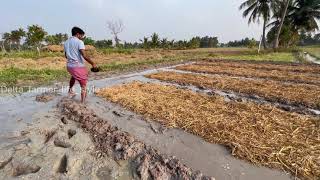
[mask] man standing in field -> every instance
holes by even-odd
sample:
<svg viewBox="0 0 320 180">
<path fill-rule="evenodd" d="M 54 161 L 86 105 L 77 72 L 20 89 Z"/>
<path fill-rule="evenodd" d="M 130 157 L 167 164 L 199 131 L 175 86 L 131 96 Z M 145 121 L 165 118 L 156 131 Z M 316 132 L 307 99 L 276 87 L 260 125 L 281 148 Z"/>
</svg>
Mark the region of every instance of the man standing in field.
<svg viewBox="0 0 320 180">
<path fill-rule="evenodd" d="M 70 97 L 74 97 L 76 95 L 73 90 L 73 87 L 77 79 L 81 87 L 81 102 L 84 103 L 86 98 L 87 93 L 87 89 L 86 87 L 88 79 L 88 73 L 87 69 L 85 65 L 85 61 L 92 65 L 93 68 L 97 68 L 94 62 L 86 55 L 84 42 L 82 41 L 85 37 L 85 32 L 81 29 L 77 27 L 73 27 L 72 30 L 72 37 L 67 40 L 64 45 L 65 56 L 67 60 L 67 69 L 71 76 L 70 83 L 69 92 L 68 92 Z"/>
</svg>

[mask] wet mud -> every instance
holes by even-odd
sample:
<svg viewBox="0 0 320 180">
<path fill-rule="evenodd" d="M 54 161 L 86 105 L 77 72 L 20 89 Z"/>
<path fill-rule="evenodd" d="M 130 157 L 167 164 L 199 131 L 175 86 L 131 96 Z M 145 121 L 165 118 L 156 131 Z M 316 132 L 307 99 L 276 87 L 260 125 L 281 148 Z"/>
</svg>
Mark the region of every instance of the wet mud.
<svg viewBox="0 0 320 180">
<path fill-rule="evenodd" d="M 202 175 L 200 172 L 193 171 L 178 160 L 173 157 L 169 157 L 161 154 L 150 146 L 146 146 L 145 144 L 126 132 L 121 131 L 116 127 L 111 126 L 108 122 L 100 118 L 91 110 L 69 99 L 64 98 L 58 105 L 64 115 L 68 117 L 68 119 L 78 122 L 83 129 L 90 134 L 96 149 L 105 154 L 112 157 L 117 161 L 124 160 L 130 160 L 132 167 L 135 167 L 135 173 L 139 179 L 205 179 L 214 179 L 214 178 Z"/>
</svg>

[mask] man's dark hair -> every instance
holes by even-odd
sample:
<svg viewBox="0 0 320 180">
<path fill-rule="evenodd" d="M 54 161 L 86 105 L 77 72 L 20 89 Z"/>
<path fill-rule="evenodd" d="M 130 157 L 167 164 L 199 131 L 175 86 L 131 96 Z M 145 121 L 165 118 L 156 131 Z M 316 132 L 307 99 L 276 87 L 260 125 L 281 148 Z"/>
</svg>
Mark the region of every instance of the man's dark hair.
<svg viewBox="0 0 320 180">
<path fill-rule="evenodd" d="M 76 36 L 74 35 L 79 34 L 84 35 L 85 33 L 81 28 L 77 27 L 73 27 L 72 30 L 72 36 Z"/>
</svg>

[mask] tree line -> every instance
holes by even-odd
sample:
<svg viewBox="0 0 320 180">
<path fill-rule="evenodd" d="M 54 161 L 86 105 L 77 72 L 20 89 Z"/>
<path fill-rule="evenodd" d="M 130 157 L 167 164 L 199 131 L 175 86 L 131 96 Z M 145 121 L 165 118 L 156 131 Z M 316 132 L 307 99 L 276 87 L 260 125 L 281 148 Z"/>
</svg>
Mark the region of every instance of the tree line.
<svg viewBox="0 0 320 180">
<path fill-rule="evenodd" d="M 222 44 L 221 43 L 221 47 L 244 47 L 253 48 L 257 46 L 259 42 L 253 38 L 251 38 L 251 39 L 247 37 L 248 38 L 240 39 L 242 40 L 229 41 L 228 43 Z"/>
<path fill-rule="evenodd" d="M 191 38 L 190 40 L 170 40 L 167 38 L 161 38 L 157 33 L 153 33 L 152 35 L 148 37 L 144 37 L 137 42 L 132 43 L 130 42 L 125 42 L 125 40 L 122 44 L 119 39 L 118 40 L 119 42 L 115 42 L 115 46 L 119 48 L 132 48 L 153 49 L 161 48 L 164 49 L 184 49 L 205 48 L 209 48 L 218 47 L 219 43 L 218 38 L 216 37 L 211 37 L 207 36 L 203 37 L 199 37 L 199 36 Z M 91 38 L 87 38 L 83 41 L 87 44 L 92 45 L 98 48 L 112 48 L 113 44 L 112 40 L 100 40 L 96 41 Z"/>
<path fill-rule="evenodd" d="M 91 45 L 97 48 L 111 48 L 115 47 L 120 48 L 133 48 L 154 49 L 158 48 L 169 49 L 182 49 L 205 48 L 209 48 L 218 47 L 219 42 L 217 37 L 211 37 L 207 36 L 203 37 L 194 37 L 189 40 L 170 40 L 167 38 L 161 38 L 157 33 L 153 33 L 150 37 L 144 37 L 138 42 L 130 43 L 132 42 L 124 42 L 122 43 L 118 36 L 121 31 L 114 29 L 111 31 L 115 38 L 114 37 L 115 44 L 112 39 L 106 40 L 95 40 L 90 37 L 86 37 L 83 42 L 87 45 Z M 26 30 L 22 28 L 8 32 L 2 34 L 1 49 L 3 51 L 8 51 L 26 49 L 35 49 L 40 52 L 41 48 L 46 45 L 62 45 L 68 38 L 68 34 L 61 33 L 50 35 L 44 30 L 44 28 L 38 25 L 31 25 L 26 28 Z M 122 26 L 123 25 L 115 24 L 118 26 Z M 109 25 L 110 28 L 113 25 Z"/>
<path fill-rule="evenodd" d="M 301 39 L 303 42 L 306 34 L 310 37 L 314 38 L 318 38 L 320 36 L 316 34 L 316 37 L 312 37 L 312 33 L 319 29 L 317 22 L 320 17 L 320 0 L 247 0 L 240 5 L 239 9 L 243 11 L 243 17 L 249 17 L 248 22 L 249 24 L 254 22 L 259 24 L 261 20 L 263 21 L 262 36 L 262 43 L 264 48 L 272 47 L 276 50 L 279 46 L 283 47 L 287 47 L 299 44 L 301 44 Z"/>
<path fill-rule="evenodd" d="M 25 49 L 35 49 L 39 52 L 44 44 L 49 45 L 60 45 L 65 41 L 68 39 L 68 35 L 60 33 L 52 35 L 48 35 L 48 34 L 44 29 L 44 28 L 38 25 L 31 25 L 26 28 L 27 29 L 20 28 L 16 30 L 12 30 L 11 32 L 7 32 L 2 34 L 1 49 L 3 51 L 12 50 L 16 50 L 20 51 L 22 48 Z"/>
</svg>

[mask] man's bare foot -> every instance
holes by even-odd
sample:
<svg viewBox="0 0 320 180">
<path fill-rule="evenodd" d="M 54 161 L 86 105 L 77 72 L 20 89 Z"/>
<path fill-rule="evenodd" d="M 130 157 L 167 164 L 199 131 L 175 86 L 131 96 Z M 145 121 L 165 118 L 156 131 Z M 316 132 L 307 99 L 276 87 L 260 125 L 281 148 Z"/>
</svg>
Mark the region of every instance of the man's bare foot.
<svg viewBox="0 0 320 180">
<path fill-rule="evenodd" d="M 75 92 L 71 91 L 72 92 L 68 92 L 68 97 L 72 99 L 73 98 L 77 95 Z"/>
</svg>

